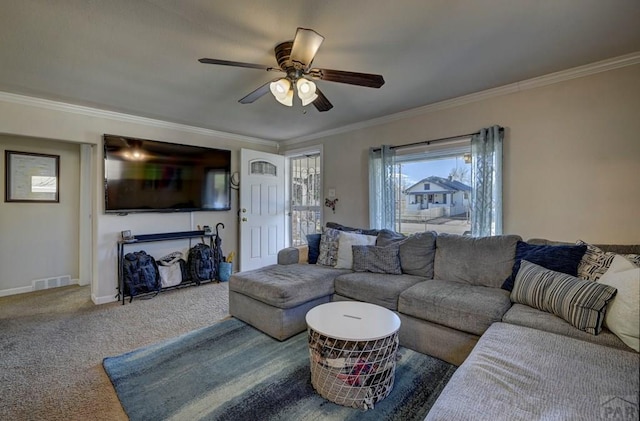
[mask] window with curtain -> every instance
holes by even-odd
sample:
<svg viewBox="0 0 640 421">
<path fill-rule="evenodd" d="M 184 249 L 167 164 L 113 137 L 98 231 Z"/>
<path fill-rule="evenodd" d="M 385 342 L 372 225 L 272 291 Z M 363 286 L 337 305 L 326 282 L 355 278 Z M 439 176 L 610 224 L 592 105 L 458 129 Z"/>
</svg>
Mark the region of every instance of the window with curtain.
<svg viewBox="0 0 640 421">
<path fill-rule="evenodd" d="M 444 142 L 434 141 L 411 145 L 391 147 L 387 145 L 370 149 L 370 226 L 378 228 L 385 228 L 408 234 L 430 230 L 438 232 L 478 236 L 496 235 L 502 232 L 501 218 L 502 191 L 501 182 L 502 140 L 503 132 L 497 125 L 466 137 L 460 137 Z"/>
</svg>

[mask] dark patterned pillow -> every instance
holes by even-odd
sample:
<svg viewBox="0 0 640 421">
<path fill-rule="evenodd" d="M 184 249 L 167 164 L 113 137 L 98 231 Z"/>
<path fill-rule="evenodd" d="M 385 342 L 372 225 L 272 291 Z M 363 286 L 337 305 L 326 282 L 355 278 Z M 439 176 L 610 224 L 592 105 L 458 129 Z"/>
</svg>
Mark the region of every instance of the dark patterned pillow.
<svg viewBox="0 0 640 421">
<path fill-rule="evenodd" d="M 519 240 L 516 246 L 515 262 L 513 266 L 512 274 L 502 283 L 502 288 L 506 290 L 511 291 L 522 260 L 526 260 L 541 266 L 547 269 L 568 274 L 572 276 L 577 276 L 577 268 L 586 250 L 586 246 L 582 245 L 533 245 Z"/>
<path fill-rule="evenodd" d="M 321 234 L 308 234 L 306 237 L 308 248 L 308 264 L 316 264 L 318 259 L 319 253 L 320 248 Z"/>
<path fill-rule="evenodd" d="M 358 245 L 352 246 L 353 254 L 353 270 L 357 272 L 367 272 L 391 274 L 398 275 L 402 274 L 399 255 L 399 244 L 394 244 L 384 247 L 369 245 Z"/>
<path fill-rule="evenodd" d="M 578 240 L 576 244 L 586 246 L 586 251 L 579 264 L 578 269 L 578 276 L 592 281 L 596 281 L 607 271 L 617 254 L 612 252 L 606 252 L 594 245 Z M 634 254 L 621 255 L 636 266 L 640 267 L 640 255 Z"/>
<path fill-rule="evenodd" d="M 616 295 L 617 289 L 610 286 L 582 279 L 562 273 L 546 269 L 526 260 L 522 260 L 510 297 L 513 302 L 524 304 L 553 314 L 565 320 L 578 329 L 594 335 L 598 334 L 601 330 L 608 302 Z"/>
<path fill-rule="evenodd" d="M 336 265 L 339 242 L 340 231 L 332 228 L 325 228 L 322 233 L 319 248 L 319 253 L 317 261 L 317 264 L 332 267 Z"/>
</svg>

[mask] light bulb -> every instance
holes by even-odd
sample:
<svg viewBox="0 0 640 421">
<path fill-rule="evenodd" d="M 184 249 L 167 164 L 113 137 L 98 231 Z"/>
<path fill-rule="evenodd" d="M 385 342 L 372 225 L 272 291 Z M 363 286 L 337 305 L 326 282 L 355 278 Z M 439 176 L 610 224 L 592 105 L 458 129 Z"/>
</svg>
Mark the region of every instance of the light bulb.
<svg viewBox="0 0 640 421">
<path fill-rule="evenodd" d="M 303 107 L 313 102 L 313 101 L 319 97 L 316 93 L 316 87 L 315 83 L 309 80 L 304 78 L 300 78 L 296 83 L 299 98 L 301 99 Z"/>
<path fill-rule="evenodd" d="M 291 89 L 291 83 L 287 78 L 283 78 L 276 81 L 270 83 L 270 88 L 271 92 L 277 101 L 284 105 L 288 106 L 292 106 L 293 102 L 293 93 Z"/>
</svg>

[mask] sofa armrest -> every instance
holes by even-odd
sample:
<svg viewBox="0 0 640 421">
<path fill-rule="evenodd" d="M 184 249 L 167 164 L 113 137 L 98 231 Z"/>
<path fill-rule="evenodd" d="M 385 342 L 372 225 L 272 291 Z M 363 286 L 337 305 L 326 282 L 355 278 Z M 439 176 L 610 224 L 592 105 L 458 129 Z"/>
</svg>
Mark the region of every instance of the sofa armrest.
<svg viewBox="0 0 640 421">
<path fill-rule="evenodd" d="M 277 263 L 281 265 L 287 265 L 299 263 L 308 263 L 308 245 L 302 245 L 300 246 L 290 247 L 280 250 L 277 257 Z"/>
</svg>

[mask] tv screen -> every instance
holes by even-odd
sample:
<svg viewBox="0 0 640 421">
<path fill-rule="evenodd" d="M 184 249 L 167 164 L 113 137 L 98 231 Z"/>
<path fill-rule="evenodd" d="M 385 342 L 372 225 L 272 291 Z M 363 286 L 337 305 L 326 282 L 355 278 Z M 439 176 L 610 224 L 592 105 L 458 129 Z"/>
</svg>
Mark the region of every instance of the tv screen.
<svg viewBox="0 0 640 421">
<path fill-rule="evenodd" d="M 219 211 L 231 209 L 230 176 L 231 153 L 229 150 L 192 146 L 105 134 L 104 141 L 105 213 L 204 211 Z"/>
</svg>

